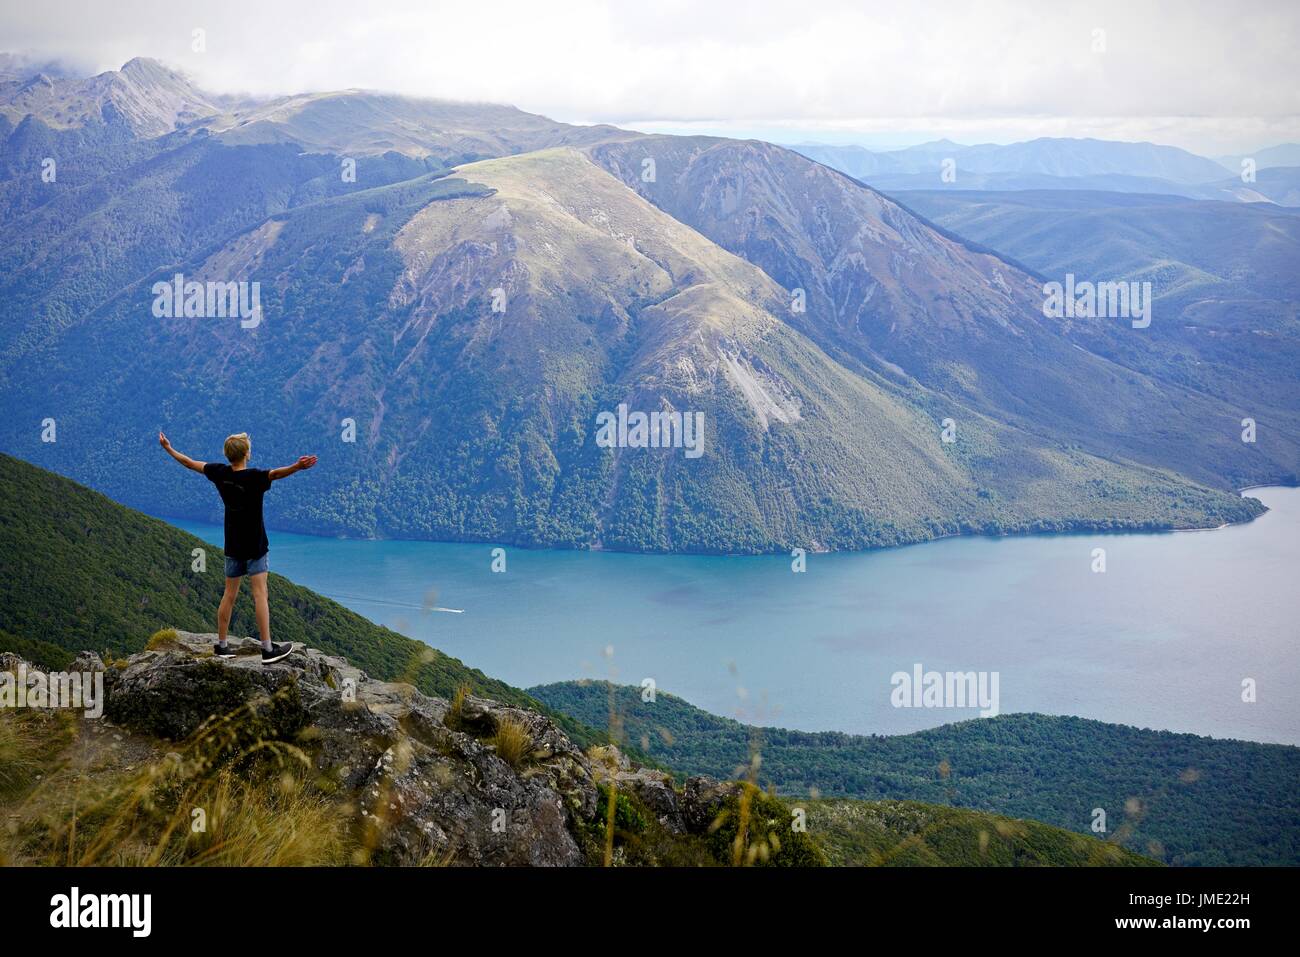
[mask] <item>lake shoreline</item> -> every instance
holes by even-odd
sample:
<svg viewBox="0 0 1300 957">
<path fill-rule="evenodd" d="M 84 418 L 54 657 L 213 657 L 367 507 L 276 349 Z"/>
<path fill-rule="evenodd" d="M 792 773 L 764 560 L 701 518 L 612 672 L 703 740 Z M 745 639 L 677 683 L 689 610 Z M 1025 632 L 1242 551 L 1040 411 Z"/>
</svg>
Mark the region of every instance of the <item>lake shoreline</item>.
<svg viewBox="0 0 1300 957">
<path fill-rule="evenodd" d="M 808 555 L 870 555 L 958 539 L 995 541 L 1044 538 L 1160 534 L 1215 531 L 1247 525 L 1269 513 L 1269 508 L 1265 505 L 1262 511 L 1246 519 L 1214 526 L 1105 528 L 1085 526 L 1077 529 L 1012 531 L 1000 534 L 987 532 L 960 532 L 892 544 L 856 549 L 805 549 Z M 499 540 L 475 539 L 409 538 L 378 536 L 327 535 L 299 528 L 267 523 L 267 531 L 311 537 L 329 541 L 381 542 L 416 542 L 451 545 L 479 545 L 491 548 L 511 548 L 534 552 L 549 551 L 654 557 L 769 558 L 779 556 L 789 557 L 790 551 L 783 550 L 756 552 L 690 551 L 653 551 L 613 548 L 600 545 L 585 547 L 522 544 Z M 176 521 L 218 524 L 206 519 L 146 512 L 153 517 L 173 525 Z M 1300 485 L 1268 483 L 1235 489 L 1242 498 L 1248 491 L 1273 488 L 1295 489 Z"/>
</svg>

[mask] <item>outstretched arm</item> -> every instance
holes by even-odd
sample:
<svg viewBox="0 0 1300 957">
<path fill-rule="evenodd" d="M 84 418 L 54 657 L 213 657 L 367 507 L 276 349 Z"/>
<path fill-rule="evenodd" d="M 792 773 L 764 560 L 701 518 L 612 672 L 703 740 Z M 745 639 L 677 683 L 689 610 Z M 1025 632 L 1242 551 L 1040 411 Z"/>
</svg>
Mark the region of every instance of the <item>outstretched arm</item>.
<svg viewBox="0 0 1300 957">
<path fill-rule="evenodd" d="M 189 457 L 175 450 L 165 435 L 160 430 L 159 437 L 159 443 L 166 452 L 177 461 L 188 469 L 202 473 L 206 463 L 200 462 Z"/>
<path fill-rule="evenodd" d="M 300 457 L 294 465 L 272 469 L 269 473 L 270 480 L 275 481 L 290 476 L 296 472 L 308 469 L 314 466 L 317 461 L 317 456 L 313 455 Z"/>
</svg>

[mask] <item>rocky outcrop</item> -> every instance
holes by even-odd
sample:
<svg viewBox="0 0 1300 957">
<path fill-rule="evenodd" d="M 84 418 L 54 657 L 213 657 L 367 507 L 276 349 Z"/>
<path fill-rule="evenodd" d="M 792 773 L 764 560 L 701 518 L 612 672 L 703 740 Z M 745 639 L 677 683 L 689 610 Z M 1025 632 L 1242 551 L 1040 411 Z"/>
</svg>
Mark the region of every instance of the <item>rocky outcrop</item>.
<svg viewBox="0 0 1300 957">
<path fill-rule="evenodd" d="M 740 794 L 744 786 L 741 782 L 729 781 L 721 782 L 702 776 L 687 778 L 682 792 L 683 824 L 687 830 L 703 833 L 707 831 L 721 810 L 728 801 Z"/>
<path fill-rule="evenodd" d="M 105 671 L 105 666 L 99 655 L 92 651 L 81 651 L 75 657 L 66 670 L 70 672 L 77 672 L 84 673 Z"/>
<path fill-rule="evenodd" d="M 687 833 L 686 818 L 688 813 L 694 818 L 699 817 L 694 806 L 688 809 L 684 805 L 683 796 L 677 792 L 672 776 L 665 772 L 643 767 L 633 767 L 627 757 L 614 746 L 608 745 L 593 749 L 591 755 L 593 773 L 599 782 L 616 787 L 618 791 L 634 794 L 656 818 L 659 824 L 672 833 Z M 695 830 L 700 834 L 709 827 L 707 821 L 703 827 Z"/>
<path fill-rule="evenodd" d="M 591 837 L 606 825 L 602 788 L 635 797 L 643 814 L 656 820 L 658 833 L 686 841 L 707 832 L 723 801 L 740 787 L 695 778 L 680 792 L 667 772 L 635 766 L 612 744 L 584 752 L 546 715 L 467 694 L 455 703 L 424 694 L 410 685 L 376 680 L 344 659 L 310 648 L 297 648 L 283 661 L 263 666 L 255 641 L 231 640 L 237 657 L 221 660 L 212 654 L 214 635 L 167 631 L 155 636 L 147 650 L 107 666 L 89 651 L 74 659 L 77 671 L 105 670 L 106 717 L 116 725 L 191 748 L 222 748 L 226 757 L 272 740 L 295 745 L 329 786 L 355 809 L 357 834 L 370 862 L 387 864 L 578 865 L 594 862 L 604 841 Z M 505 728 L 513 735 L 514 748 L 502 748 Z"/>
<path fill-rule="evenodd" d="M 91 652 L 78 653 L 68 671 L 104 672 L 104 724 L 92 730 L 127 734 L 143 748 L 197 774 L 253 766 L 245 760 L 252 754 L 287 754 L 315 770 L 316 793 L 335 799 L 351 821 L 356 862 L 398 865 L 414 864 L 567 866 L 603 863 L 609 845 L 613 864 L 725 864 L 713 846 L 716 823 L 726 817 L 723 805 L 744 786 L 694 778 L 681 790 L 666 771 L 636 766 L 612 744 L 583 751 L 546 714 L 467 694 L 452 701 L 424 694 L 409 684 L 376 680 L 343 658 L 300 646 L 278 663 L 263 665 L 257 642 L 232 638 L 235 658 L 214 657 L 215 635 L 163 630 L 150 639 L 147 650 L 107 664 Z M 0 667 L 15 671 L 24 661 L 14 654 L 0 654 Z M 606 841 L 609 826 L 615 828 L 612 846 Z"/>
<path fill-rule="evenodd" d="M 280 662 L 263 666 L 255 643 L 231 642 L 239 654 L 231 660 L 212 656 L 214 636 L 178 632 L 107 672 L 107 716 L 121 725 L 178 742 L 210 730 L 228 714 L 234 723 L 253 723 L 258 737 L 297 742 L 323 776 L 354 797 L 365 845 L 376 864 L 454 863 L 480 865 L 574 865 L 586 862 L 575 836 L 578 822 L 595 817 L 598 793 L 586 758 L 546 716 L 469 696 L 453 716 L 450 702 L 423 694 L 410 685 L 379 681 L 340 658 L 302 647 Z M 522 728 L 532 745 L 517 768 L 498 754 L 491 740 L 503 722 Z"/>
</svg>

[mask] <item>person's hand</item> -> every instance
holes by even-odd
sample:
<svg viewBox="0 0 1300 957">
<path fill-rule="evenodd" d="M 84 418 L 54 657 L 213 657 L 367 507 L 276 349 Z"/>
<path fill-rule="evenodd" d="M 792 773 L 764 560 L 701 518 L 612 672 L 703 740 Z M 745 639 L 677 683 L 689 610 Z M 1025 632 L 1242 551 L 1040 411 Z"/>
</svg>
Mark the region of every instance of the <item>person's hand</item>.
<svg viewBox="0 0 1300 957">
<path fill-rule="evenodd" d="M 300 470 L 304 470 L 309 469 L 315 465 L 317 461 L 317 456 L 313 455 L 309 455 L 298 458 L 297 465 Z"/>
<path fill-rule="evenodd" d="M 170 449 L 171 445 L 164 433 L 160 431 L 159 434 L 159 443 L 163 449 Z"/>
</svg>

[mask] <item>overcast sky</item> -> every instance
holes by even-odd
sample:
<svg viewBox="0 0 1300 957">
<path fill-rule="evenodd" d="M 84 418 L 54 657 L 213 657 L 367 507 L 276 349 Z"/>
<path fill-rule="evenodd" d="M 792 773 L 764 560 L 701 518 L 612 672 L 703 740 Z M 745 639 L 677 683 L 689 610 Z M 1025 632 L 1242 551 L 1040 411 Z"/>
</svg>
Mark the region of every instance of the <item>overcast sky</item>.
<svg viewBox="0 0 1300 957">
<path fill-rule="evenodd" d="M 503 102 L 569 122 L 607 122 L 644 130 L 704 131 L 775 139 L 901 145 L 945 135 L 962 142 L 1008 141 L 1046 135 L 1152 140 L 1213 155 L 1300 140 L 1300 3 L 1295 0 L 1067 2 L 1063 0 L 983 0 L 973 3 L 895 0 L 891 2 L 650 0 L 639 2 L 441 0 L 276 0 L 186 3 L 169 0 L 7 3 L 0 10 L 0 48 L 63 60 L 88 73 L 117 68 L 131 56 L 153 56 L 181 69 L 210 90 L 265 94 L 362 87 L 420 95 Z M 206 52 L 192 51 L 193 30 L 205 30 Z"/>
</svg>

